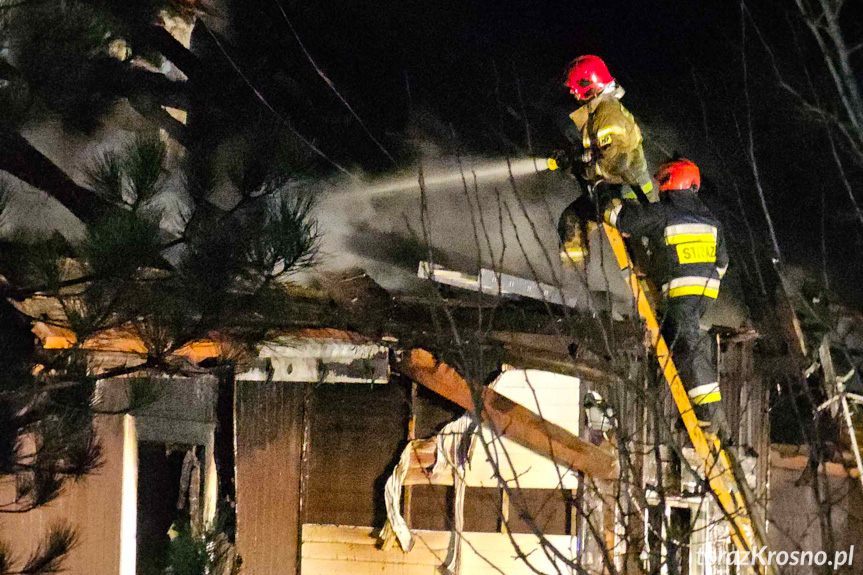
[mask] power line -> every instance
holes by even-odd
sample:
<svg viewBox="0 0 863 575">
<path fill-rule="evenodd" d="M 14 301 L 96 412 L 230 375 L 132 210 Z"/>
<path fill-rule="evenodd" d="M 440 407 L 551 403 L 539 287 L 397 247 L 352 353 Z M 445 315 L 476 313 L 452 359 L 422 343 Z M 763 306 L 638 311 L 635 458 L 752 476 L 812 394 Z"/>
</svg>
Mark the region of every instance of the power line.
<svg viewBox="0 0 863 575">
<path fill-rule="evenodd" d="M 373 134 L 368 128 L 346 99 L 341 94 L 327 75 L 318 65 L 302 41 L 287 15 L 279 0 L 274 0 L 277 6 L 303 52 L 319 76 L 326 83 L 348 110 L 360 125 L 369 137 L 389 160 L 395 165 L 397 165 L 396 161 L 393 157 Z"/>
<path fill-rule="evenodd" d="M 225 49 L 213 31 L 205 24 L 203 26 L 233 68 L 255 94 L 264 106 L 294 134 L 302 142 L 321 157 L 327 161 L 343 173 L 355 180 L 360 181 L 359 177 L 348 170 L 331 158 L 311 141 L 295 129 L 289 120 L 284 117 L 270 104 L 259 90 L 258 90 Z"/>
</svg>

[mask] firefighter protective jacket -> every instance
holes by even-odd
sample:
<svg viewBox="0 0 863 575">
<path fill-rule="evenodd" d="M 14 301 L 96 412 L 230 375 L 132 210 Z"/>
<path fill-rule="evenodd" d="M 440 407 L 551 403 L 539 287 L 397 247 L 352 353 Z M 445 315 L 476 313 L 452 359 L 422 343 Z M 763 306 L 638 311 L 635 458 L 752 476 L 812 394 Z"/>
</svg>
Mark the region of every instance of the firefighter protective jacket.
<svg viewBox="0 0 863 575">
<path fill-rule="evenodd" d="M 728 266 L 728 257 L 721 225 L 700 199 L 695 190 L 672 190 L 665 193 L 660 202 L 644 205 L 625 201 L 606 212 L 606 221 L 624 235 L 634 237 L 647 237 L 653 246 L 659 246 L 656 263 L 652 266 L 660 277 L 656 278 L 666 296 L 671 298 L 693 295 L 703 296 L 714 299 L 718 297 L 720 282 Z"/>
<path fill-rule="evenodd" d="M 612 184 L 627 184 L 634 188 L 639 187 L 646 193 L 651 192 L 652 186 L 642 146 L 642 134 L 631 113 L 621 104 L 620 99 L 624 93 L 622 88 L 618 87 L 611 92 L 600 94 L 582 107 L 571 113 L 570 117 L 582 135 L 582 146 L 596 170 L 596 175 Z"/>
</svg>

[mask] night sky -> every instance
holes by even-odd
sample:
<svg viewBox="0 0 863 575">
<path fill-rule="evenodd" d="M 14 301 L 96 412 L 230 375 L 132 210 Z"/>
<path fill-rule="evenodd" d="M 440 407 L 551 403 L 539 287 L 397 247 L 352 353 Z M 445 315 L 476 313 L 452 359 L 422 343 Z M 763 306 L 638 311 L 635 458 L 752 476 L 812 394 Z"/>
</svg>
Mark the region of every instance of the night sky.
<svg viewBox="0 0 863 575">
<path fill-rule="evenodd" d="M 769 255 L 771 249 L 748 158 L 748 117 L 744 85 L 740 4 L 734 3 L 510 1 L 461 1 L 295 2 L 280 0 L 301 39 L 343 95 L 404 168 L 412 163 L 411 138 L 429 138 L 449 153 L 522 156 L 527 154 L 527 130 L 534 155 L 543 155 L 558 147 L 567 113 L 578 106 L 560 83 L 566 63 L 582 53 L 601 55 L 627 93 L 624 102 L 643 127 L 648 162 L 653 166 L 674 150 L 700 163 L 708 184 L 705 196 L 738 238 L 745 232 L 741 203 L 756 234 L 760 250 Z M 847 192 L 840 185 L 822 125 L 804 114 L 791 95 L 780 88 L 759 34 L 773 49 L 780 72 L 806 96 L 811 96 L 806 70 L 826 106 L 832 106 L 836 94 L 791 2 L 755 4 L 747 17 L 745 50 L 756 160 L 785 263 L 805 265 L 813 277 L 820 277 L 822 198 L 824 192 L 832 288 L 859 305 L 863 268 L 858 259 L 841 255 L 862 248 L 860 223 L 851 217 Z M 333 157 L 373 173 L 394 169 L 314 71 L 273 1 L 234 2 L 226 32 L 238 53 L 257 69 L 272 104 L 298 112 L 298 127 L 313 133 L 325 127 L 318 140 Z M 851 181 L 859 189 L 861 171 L 848 164 Z M 851 22 L 849 44 L 859 32 Z"/>
</svg>

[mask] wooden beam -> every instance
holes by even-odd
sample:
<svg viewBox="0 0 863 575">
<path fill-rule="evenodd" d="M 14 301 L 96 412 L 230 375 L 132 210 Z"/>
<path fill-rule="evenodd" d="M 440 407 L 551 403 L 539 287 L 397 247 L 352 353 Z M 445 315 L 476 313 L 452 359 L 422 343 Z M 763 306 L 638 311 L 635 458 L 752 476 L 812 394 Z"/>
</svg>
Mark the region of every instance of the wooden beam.
<svg viewBox="0 0 863 575">
<path fill-rule="evenodd" d="M 564 358 L 547 351 L 505 346 L 504 360 L 521 368 L 538 369 L 575 377 L 595 384 L 600 383 L 611 386 L 623 385 L 624 381 L 615 374 L 592 366 L 584 362 L 569 358 Z"/>
<path fill-rule="evenodd" d="M 415 382 L 411 382 L 411 393 L 409 415 L 407 426 L 407 438 L 408 442 L 413 442 L 416 438 L 417 409 L 418 405 L 418 384 Z M 403 499 L 403 516 L 409 528 L 412 524 L 412 499 L 413 491 L 411 485 L 405 485 L 403 489 L 404 496 Z"/>
<path fill-rule="evenodd" d="M 495 431 L 563 465 L 586 473 L 597 478 L 608 479 L 616 478 L 618 474 L 616 458 L 609 452 L 581 439 L 559 426 L 549 422 L 529 410 L 487 387 L 483 387 L 481 394 L 483 403 L 481 415 L 484 422 L 490 424 Z M 395 369 L 427 388 L 468 410 L 476 412 L 469 383 L 447 364 L 435 360 L 431 353 L 421 349 L 415 349 L 404 353 L 400 361 L 396 362 Z"/>
<path fill-rule="evenodd" d="M 590 360 L 572 357 L 570 346 L 577 343 L 573 338 L 552 335 L 516 332 L 507 332 L 497 331 L 489 333 L 489 338 L 502 344 L 505 351 L 505 359 L 523 368 L 535 368 L 580 378 L 593 383 L 603 383 L 609 385 L 623 385 L 623 381 L 611 368 L 610 363 L 597 360 Z"/>
</svg>

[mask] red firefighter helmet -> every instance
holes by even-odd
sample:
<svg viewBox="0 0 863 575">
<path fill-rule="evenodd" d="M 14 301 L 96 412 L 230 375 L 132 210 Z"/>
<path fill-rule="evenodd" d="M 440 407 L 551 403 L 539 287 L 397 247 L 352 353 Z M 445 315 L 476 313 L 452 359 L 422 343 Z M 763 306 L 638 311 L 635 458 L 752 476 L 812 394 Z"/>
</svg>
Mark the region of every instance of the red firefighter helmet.
<svg viewBox="0 0 863 575">
<path fill-rule="evenodd" d="M 591 55 L 585 55 L 577 58 L 571 62 L 568 68 L 565 84 L 576 98 L 583 101 L 590 100 L 604 89 L 606 85 L 614 81 L 605 63 L 599 57 Z"/>
<path fill-rule="evenodd" d="M 696 164 L 685 158 L 678 158 L 666 162 L 659 167 L 654 177 L 659 184 L 660 191 L 677 190 L 685 190 L 689 189 L 698 190 L 701 184 L 701 180 L 700 171 Z"/>
</svg>

